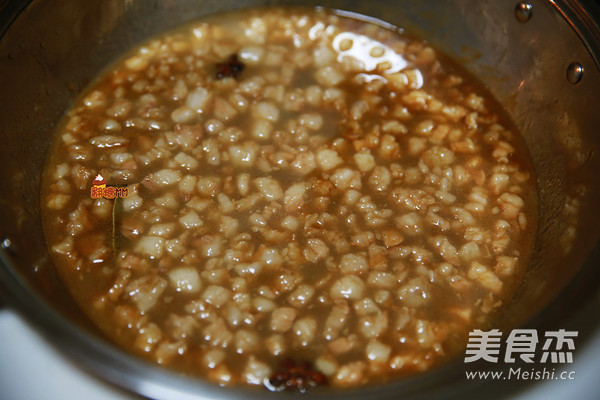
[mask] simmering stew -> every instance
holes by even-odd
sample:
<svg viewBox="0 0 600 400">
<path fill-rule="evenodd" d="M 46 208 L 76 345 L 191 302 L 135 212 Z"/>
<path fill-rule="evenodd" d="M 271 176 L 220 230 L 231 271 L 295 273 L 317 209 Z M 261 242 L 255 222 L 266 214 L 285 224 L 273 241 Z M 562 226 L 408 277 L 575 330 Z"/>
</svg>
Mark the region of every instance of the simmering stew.
<svg viewBox="0 0 600 400">
<path fill-rule="evenodd" d="M 479 84 L 431 46 L 400 31 L 322 9 L 272 8 L 221 15 L 197 22 L 144 43 L 100 76 L 65 115 L 50 153 L 41 193 L 46 235 L 56 267 L 75 300 L 108 337 L 125 348 L 159 364 L 222 384 L 264 385 L 271 390 L 294 389 L 304 391 L 313 386 L 351 387 L 390 380 L 427 370 L 463 351 L 469 330 L 488 326 L 513 295 L 526 267 L 536 215 L 536 186 L 527 152 L 502 110 Z"/>
</svg>

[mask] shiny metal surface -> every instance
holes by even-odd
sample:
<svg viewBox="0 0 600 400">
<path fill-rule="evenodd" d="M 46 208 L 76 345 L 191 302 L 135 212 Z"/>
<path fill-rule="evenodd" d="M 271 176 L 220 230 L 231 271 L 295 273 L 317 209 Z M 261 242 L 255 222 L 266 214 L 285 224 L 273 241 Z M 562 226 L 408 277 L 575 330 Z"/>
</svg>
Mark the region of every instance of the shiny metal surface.
<svg viewBox="0 0 600 400">
<path fill-rule="evenodd" d="M 567 69 L 567 79 L 570 83 L 575 84 L 579 82 L 582 78 L 583 76 L 584 70 L 583 66 L 579 63 L 577 62 L 573 62 L 575 63 L 571 63 Z"/>
<path fill-rule="evenodd" d="M 579 329 L 582 344 L 598 331 L 598 320 L 588 316 L 600 306 L 599 282 L 600 190 L 600 137 L 596 134 L 600 119 L 597 109 L 600 95 L 600 32 L 582 4 L 573 1 L 543 0 L 530 1 L 532 13 L 525 24 L 515 17 L 515 1 L 502 0 L 471 2 L 445 0 L 423 1 L 413 0 L 384 1 L 216 0 L 44 0 L 34 1 L 17 17 L 18 12 L 27 2 L 9 1 L 2 11 L 12 10 L 11 16 L 0 20 L 0 83 L 0 134 L 2 138 L 0 178 L 0 236 L 12 240 L 12 253 L 0 248 L 0 295 L 29 318 L 85 368 L 111 382 L 152 398 L 264 398 L 264 391 L 219 388 L 205 382 L 179 376 L 131 357 L 106 341 L 74 305 L 50 263 L 42 231 L 39 209 L 39 186 L 45 155 L 61 115 L 92 78 L 134 44 L 177 25 L 222 10 L 271 4 L 320 5 L 365 14 L 417 33 L 459 61 L 488 87 L 506 109 L 526 141 L 536 168 L 540 214 L 535 247 L 528 274 L 513 302 L 497 322 L 499 328 L 526 326 L 542 329 Z M 462 359 L 417 378 L 356 390 L 312 394 L 316 398 L 445 398 L 481 395 L 501 397 L 521 389 L 517 384 L 465 381 Z M 575 86 L 565 79 L 565 71 L 575 61 L 586 71 Z M 273 398 L 289 398 L 282 394 L 271 394 Z"/>
<path fill-rule="evenodd" d="M 515 15 L 517 19 L 521 22 L 526 22 L 530 20 L 533 14 L 533 8 L 531 4 L 525 1 L 521 1 L 516 5 L 515 10 Z"/>
</svg>

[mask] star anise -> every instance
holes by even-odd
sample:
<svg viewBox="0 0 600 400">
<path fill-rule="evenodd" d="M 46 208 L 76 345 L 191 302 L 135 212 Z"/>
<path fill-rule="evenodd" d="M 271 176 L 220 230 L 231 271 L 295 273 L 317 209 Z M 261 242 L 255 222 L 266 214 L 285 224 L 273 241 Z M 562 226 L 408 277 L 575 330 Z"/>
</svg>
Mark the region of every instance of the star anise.
<svg viewBox="0 0 600 400">
<path fill-rule="evenodd" d="M 216 64 L 216 78 L 219 79 L 232 76 L 232 77 L 237 78 L 238 74 L 245 68 L 245 64 L 239 61 L 237 54 L 232 54 L 225 62 Z"/>
</svg>

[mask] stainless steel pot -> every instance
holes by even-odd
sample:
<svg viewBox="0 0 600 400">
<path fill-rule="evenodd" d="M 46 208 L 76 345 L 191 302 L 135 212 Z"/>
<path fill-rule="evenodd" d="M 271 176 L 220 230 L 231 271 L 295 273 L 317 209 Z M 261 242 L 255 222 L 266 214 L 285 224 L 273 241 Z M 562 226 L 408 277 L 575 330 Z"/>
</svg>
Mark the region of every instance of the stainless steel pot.
<svg viewBox="0 0 600 400">
<path fill-rule="evenodd" d="M 587 339 L 600 333 L 597 315 L 600 304 L 599 236 L 600 232 L 600 136 L 596 133 L 600 124 L 600 30 L 588 12 L 596 7 L 593 2 L 583 4 L 567 0 L 534 0 L 518 3 L 514 0 L 465 1 L 453 0 L 344 1 L 258 0 L 83 0 L 8 1 L 0 9 L 0 132 L 3 142 L 0 148 L 0 247 L 0 292 L 5 301 L 19 310 L 83 367 L 106 380 L 137 393 L 157 399 L 228 398 L 264 398 L 264 391 L 218 388 L 206 382 L 185 378 L 141 361 L 110 344 L 80 312 L 57 277 L 49 258 L 41 226 L 39 199 L 40 176 L 52 135 L 62 114 L 90 80 L 111 61 L 142 40 L 184 22 L 223 10 L 272 4 L 319 5 L 369 15 L 418 33 L 459 61 L 494 93 L 525 137 L 537 172 L 540 216 L 532 262 L 520 290 L 495 326 L 502 328 L 526 326 L 541 330 L 566 328 L 579 331 L 578 351 L 584 352 Z M 354 390 L 314 392 L 310 397 L 355 399 L 378 398 L 468 397 L 484 394 L 492 398 L 514 393 L 522 388 L 518 382 L 478 382 L 465 380 L 462 358 L 429 373 L 393 383 Z M 275 398 L 290 396 L 270 393 Z"/>
</svg>

